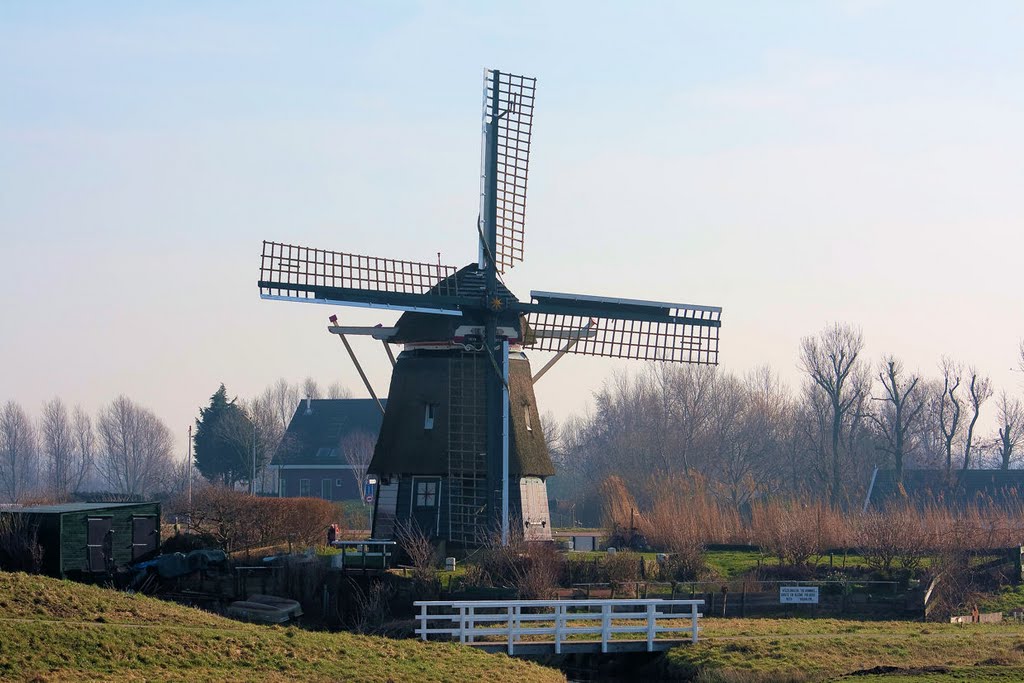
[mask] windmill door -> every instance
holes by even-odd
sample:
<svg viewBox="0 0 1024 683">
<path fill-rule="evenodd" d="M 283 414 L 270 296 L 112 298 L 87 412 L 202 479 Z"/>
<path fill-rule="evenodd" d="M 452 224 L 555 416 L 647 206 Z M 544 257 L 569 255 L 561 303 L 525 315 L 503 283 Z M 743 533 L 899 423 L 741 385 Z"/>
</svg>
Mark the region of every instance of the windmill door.
<svg viewBox="0 0 1024 683">
<path fill-rule="evenodd" d="M 439 505 L 441 481 L 439 477 L 413 477 L 412 482 L 413 486 L 412 497 L 412 517 L 414 521 L 422 531 L 431 537 L 438 536 L 440 506 Z"/>
<path fill-rule="evenodd" d="M 136 561 L 156 551 L 157 545 L 156 518 L 151 516 L 132 517 L 132 560 Z"/>
</svg>

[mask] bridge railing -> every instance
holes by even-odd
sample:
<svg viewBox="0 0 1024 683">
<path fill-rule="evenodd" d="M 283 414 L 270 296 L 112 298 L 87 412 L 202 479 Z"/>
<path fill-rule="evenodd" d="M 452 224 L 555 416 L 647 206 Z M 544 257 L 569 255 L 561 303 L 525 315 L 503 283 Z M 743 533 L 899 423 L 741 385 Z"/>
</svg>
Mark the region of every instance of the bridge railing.
<svg viewBox="0 0 1024 683">
<path fill-rule="evenodd" d="M 683 634 L 693 643 L 698 642 L 698 618 L 704 616 L 697 610 L 704 600 L 626 599 L 588 599 L 584 600 L 517 600 L 417 601 L 419 626 L 415 632 L 425 641 L 432 636 L 447 636 L 462 643 L 506 643 L 508 654 L 513 655 L 517 644 L 553 644 L 555 654 L 561 653 L 563 644 L 579 636 L 599 636 L 601 652 L 607 652 L 610 641 L 646 642 L 646 651 L 653 651 L 659 635 L 668 633 Z"/>
</svg>

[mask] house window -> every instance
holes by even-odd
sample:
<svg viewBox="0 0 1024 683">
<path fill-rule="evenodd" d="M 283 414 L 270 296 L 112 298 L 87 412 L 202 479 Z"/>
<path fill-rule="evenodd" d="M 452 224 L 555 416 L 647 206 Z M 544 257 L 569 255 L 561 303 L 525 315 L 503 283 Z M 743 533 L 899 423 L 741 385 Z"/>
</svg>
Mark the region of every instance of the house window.
<svg viewBox="0 0 1024 683">
<path fill-rule="evenodd" d="M 318 449 L 315 457 L 320 458 L 328 458 L 337 456 L 337 451 L 334 449 L 326 447 L 322 447 Z"/>
<path fill-rule="evenodd" d="M 426 430 L 432 430 L 434 426 L 435 406 L 432 404 L 428 403 L 425 405 L 424 428 Z"/>
<path fill-rule="evenodd" d="M 279 477 L 278 482 L 278 493 L 279 497 L 286 497 L 287 495 L 286 479 L 283 477 Z"/>
<path fill-rule="evenodd" d="M 529 405 L 525 405 L 524 408 L 525 423 L 527 431 L 532 431 L 531 414 Z"/>
<path fill-rule="evenodd" d="M 299 497 L 309 497 L 310 493 L 310 479 L 299 479 Z"/>
<path fill-rule="evenodd" d="M 332 500 L 332 484 L 330 479 L 322 479 L 321 486 L 321 498 L 325 500 Z"/>
<path fill-rule="evenodd" d="M 436 507 L 437 493 L 438 481 L 416 481 L 416 499 L 415 503 L 417 507 Z"/>
<path fill-rule="evenodd" d="M 338 487 L 342 487 L 344 484 L 344 480 L 340 478 L 336 480 L 335 485 Z"/>
</svg>

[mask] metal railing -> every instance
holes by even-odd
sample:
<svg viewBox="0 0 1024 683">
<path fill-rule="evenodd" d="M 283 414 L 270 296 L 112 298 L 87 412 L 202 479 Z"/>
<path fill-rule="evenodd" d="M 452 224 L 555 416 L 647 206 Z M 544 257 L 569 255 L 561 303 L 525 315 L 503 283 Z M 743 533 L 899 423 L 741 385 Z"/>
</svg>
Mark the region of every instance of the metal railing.
<svg viewBox="0 0 1024 683">
<path fill-rule="evenodd" d="M 332 566 L 343 570 L 352 569 L 360 569 L 365 572 L 369 569 L 380 570 L 385 570 L 389 568 L 393 550 L 397 544 L 394 540 L 368 540 L 348 541 L 344 540 L 334 541 L 330 545 L 341 550 L 339 554 L 332 557 Z"/>
<path fill-rule="evenodd" d="M 704 616 L 697 610 L 704 600 L 623 599 L 587 600 L 494 600 L 472 601 L 417 601 L 419 626 L 415 631 L 424 642 L 432 635 L 443 635 L 467 644 L 506 643 L 508 655 L 514 654 L 516 645 L 552 644 L 555 654 L 561 654 L 563 644 L 577 636 L 600 635 L 600 652 L 607 653 L 610 641 L 640 643 L 645 640 L 630 636 L 641 635 L 646 639 L 646 651 L 652 651 L 660 633 L 686 633 L 691 643 L 698 642 L 698 618 Z"/>
</svg>

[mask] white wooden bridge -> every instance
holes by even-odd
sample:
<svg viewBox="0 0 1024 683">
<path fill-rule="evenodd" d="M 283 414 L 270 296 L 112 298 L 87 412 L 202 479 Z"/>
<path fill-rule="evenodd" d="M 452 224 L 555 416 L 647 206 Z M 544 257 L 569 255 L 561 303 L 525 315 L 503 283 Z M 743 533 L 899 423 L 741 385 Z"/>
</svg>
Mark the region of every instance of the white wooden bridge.
<svg viewBox="0 0 1024 683">
<path fill-rule="evenodd" d="M 492 652 L 504 651 L 511 655 L 525 655 L 573 653 L 649 652 L 666 650 L 686 642 L 696 643 L 698 639 L 701 600 L 631 599 L 586 599 L 582 600 L 492 600 L 470 601 L 417 601 L 419 626 L 415 631 L 424 641 L 436 637 L 453 640 Z"/>
</svg>

